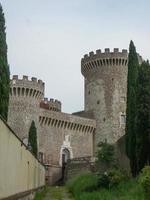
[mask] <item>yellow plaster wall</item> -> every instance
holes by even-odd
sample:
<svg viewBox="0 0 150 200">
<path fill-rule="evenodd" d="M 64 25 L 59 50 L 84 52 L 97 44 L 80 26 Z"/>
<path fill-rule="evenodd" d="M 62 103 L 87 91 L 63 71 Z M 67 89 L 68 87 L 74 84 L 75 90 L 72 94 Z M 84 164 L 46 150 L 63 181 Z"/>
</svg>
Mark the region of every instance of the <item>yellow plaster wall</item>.
<svg viewBox="0 0 150 200">
<path fill-rule="evenodd" d="M 37 188 L 44 185 L 45 183 L 45 171 L 44 166 L 40 164 L 36 158 L 32 155 L 15 135 L 4 122 L 0 119 L 0 199 L 22 192 Z"/>
</svg>

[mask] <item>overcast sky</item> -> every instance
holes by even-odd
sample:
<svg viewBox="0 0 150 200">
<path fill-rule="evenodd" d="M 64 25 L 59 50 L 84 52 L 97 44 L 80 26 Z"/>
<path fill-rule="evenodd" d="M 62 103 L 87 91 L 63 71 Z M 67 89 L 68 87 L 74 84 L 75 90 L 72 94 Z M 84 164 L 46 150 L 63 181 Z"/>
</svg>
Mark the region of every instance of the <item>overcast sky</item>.
<svg viewBox="0 0 150 200">
<path fill-rule="evenodd" d="M 45 82 L 45 89 L 46 97 L 51 98 L 56 98 L 62 102 L 64 112 L 75 112 L 83 109 L 84 103 L 84 85 L 83 78 L 80 71 L 80 61 L 82 56 L 90 51 L 94 51 L 98 49 L 110 48 L 111 50 L 115 47 L 121 48 L 128 48 L 129 42 L 132 38 L 136 46 L 139 53 L 146 59 L 150 58 L 150 0 L 0 0 L 2 4 L 5 14 L 7 30 L 8 57 L 9 61 L 11 74 L 25 75 L 37 77 Z"/>
</svg>

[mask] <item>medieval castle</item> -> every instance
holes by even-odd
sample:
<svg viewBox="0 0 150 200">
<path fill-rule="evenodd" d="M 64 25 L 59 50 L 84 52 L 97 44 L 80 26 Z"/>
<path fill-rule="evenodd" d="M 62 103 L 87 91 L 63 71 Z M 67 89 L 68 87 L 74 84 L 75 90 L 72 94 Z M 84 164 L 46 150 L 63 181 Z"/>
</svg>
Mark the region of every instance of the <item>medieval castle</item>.
<svg viewBox="0 0 150 200">
<path fill-rule="evenodd" d="M 27 144 L 29 130 L 32 120 L 34 120 L 37 128 L 38 140 L 39 157 L 43 162 L 47 168 L 47 172 L 46 176 L 49 183 L 53 183 L 61 177 L 62 164 L 68 160 L 66 159 L 80 157 L 93 156 L 98 142 L 107 140 L 110 143 L 114 143 L 125 134 L 126 107 L 127 75 L 128 54 L 126 49 L 120 52 L 116 47 L 112 53 L 108 48 L 103 52 L 97 49 L 96 53 L 90 51 L 89 55 L 86 54 L 81 60 L 81 71 L 84 78 L 84 85 L 85 89 L 84 94 L 84 110 L 82 111 L 71 114 L 61 112 L 61 102 L 57 100 L 51 99 L 49 100 L 44 97 L 44 83 L 40 80 L 33 78 L 29 81 L 27 76 L 23 76 L 20 80 L 17 75 L 13 75 L 11 82 L 10 99 L 8 119 L 8 123 L 25 144 Z"/>
</svg>

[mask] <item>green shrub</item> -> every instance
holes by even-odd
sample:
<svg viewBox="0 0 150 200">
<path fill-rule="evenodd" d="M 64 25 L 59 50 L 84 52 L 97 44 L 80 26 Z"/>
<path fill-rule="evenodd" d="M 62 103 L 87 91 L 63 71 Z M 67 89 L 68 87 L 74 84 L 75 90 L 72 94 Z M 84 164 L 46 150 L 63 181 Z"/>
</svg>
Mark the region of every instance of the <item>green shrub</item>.
<svg viewBox="0 0 150 200">
<path fill-rule="evenodd" d="M 96 189 L 98 185 L 98 177 L 95 175 L 91 173 L 84 173 L 79 176 L 72 179 L 73 180 L 68 181 L 66 185 L 70 192 L 73 193 L 74 196 L 80 195 L 83 192 L 90 192 Z"/>
<path fill-rule="evenodd" d="M 43 189 L 35 194 L 34 200 L 43 200 L 48 190 L 48 187 L 45 186 Z"/>
<path fill-rule="evenodd" d="M 115 150 L 113 145 L 111 144 L 106 143 L 108 142 L 101 142 L 98 144 L 99 150 L 97 152 L 97 162 L 100 163 L 110 164 L 110 163 L 114 162 L 115 158 L 114 157 L 114 152 Z"/>
<path fill-rule="evenodd" d="M 110 188 L 116 186 L 122 182 L 122 181 L 126 180 L 127 177 L 125 176 L 121 170 L 117 169 L 113 169 L 109 170 L 103 174 L 99 174 L 98 177 L 98 185 L 99 187 Z"/>
<path fill-rule="evenodd" d="M 142 187 L 144 192 L 145 200 L 150 200 L 150 166 L 145 166 L 147 167 L 144 167 L 140 176 L 139 181 Z"/>
<path fill-rule="evenodd" d="M 77 200 L 144 200 L 143 195 L 141 188 L 141 186 L 135 181 L 137 180 L 127 180 L 129 181 L 124 181 L 120 183 L 117 187 L 110 188 L 109 190 L 107 189 L 100 189 L 96 191 L 94 191 L 90 193 L 89 192 L 85 193 L 85 192 L 83 193 L 79 196 L 74 199 Z"/>
<path fill-rule="evenodd" d="M 107 173 L 107 172 L 103 174 L 98 174 L 98 187 L 101 188 L 99 187 L 105 188 L 109 188 L 109 186 L 110 182 L 109 177 Z"/>
<path fill-rule="evenodd" d="M 121 182 L 126 180 L 127 178 L 123 173 L 121 170 L 117 169 L 113 169 L 109 171 L 108 170 L 109 181 L 110 179 L 109 187 L 113 187 L 116 186 L 121 183 Z"/>
</svg>

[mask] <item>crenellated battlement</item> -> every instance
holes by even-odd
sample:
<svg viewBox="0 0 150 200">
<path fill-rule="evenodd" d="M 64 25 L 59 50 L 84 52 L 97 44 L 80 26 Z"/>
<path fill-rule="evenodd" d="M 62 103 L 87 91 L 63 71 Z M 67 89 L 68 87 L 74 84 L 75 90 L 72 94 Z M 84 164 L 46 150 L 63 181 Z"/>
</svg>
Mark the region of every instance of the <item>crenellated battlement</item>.
<svg viewBox="0 0 150 200">
<path fill-rule="evenodd" d="M 49 101 L 48 98 L 43 98 L 45 99 L 40 102 L 40 107 L 45 109 L 54 111 L 59 112 L 61 112 L 61 102 L 56 99 L 55 100 L 51 98 Z"/>
<path fill-rule="evenodd" d="M 117 66 L 115 65 L 123 66 L 127 66 L 128 58 L 128 54 L 127 50 L 124 49 L 121 51 L 120 52 L 118 48 L 114 48 L 113 52 L 111 52 L 109 48 L 106 48 L 103 53 L 99 48 L 95 53 L 93 51 L 88 54 L 85 54 L 83 58 L 81 60 L 81 70 L 83 75 L 87 72 L 88 72 L 92 70 L 97 70 L 100 68 L 98 67 L 109 66 Z"/>
<path fill-rule="evenodd" d="M 33 77 L 30 79 L 25 75 L 20 79 L 18 75 L 13 75 L 11 80 L 10 81 L 10 94 L 11 96 L 24 97 L 29 97 L 38 99 L 42 99 L 44 96 L 44 82 L 41 80 L 36 79 L 38 78 Z"/>
<path fill-rule="evenodd" d="M 33 77 L 32 76 L 30 80 L 29 77 L 25 75 L 22 76 L 22 80 L 21 78 L 20 80 L 18 75 L 13 75 L 11 81 L 22 82 L 27 83 L 28 81 L 31 85 L 32 82 L 34 86 L 34 84 L 42 85 L 40 86 L 44 87 L 44 82 L 43 81 L 39 79 L 39 81 L 37 78 Z"/>
</svg>

